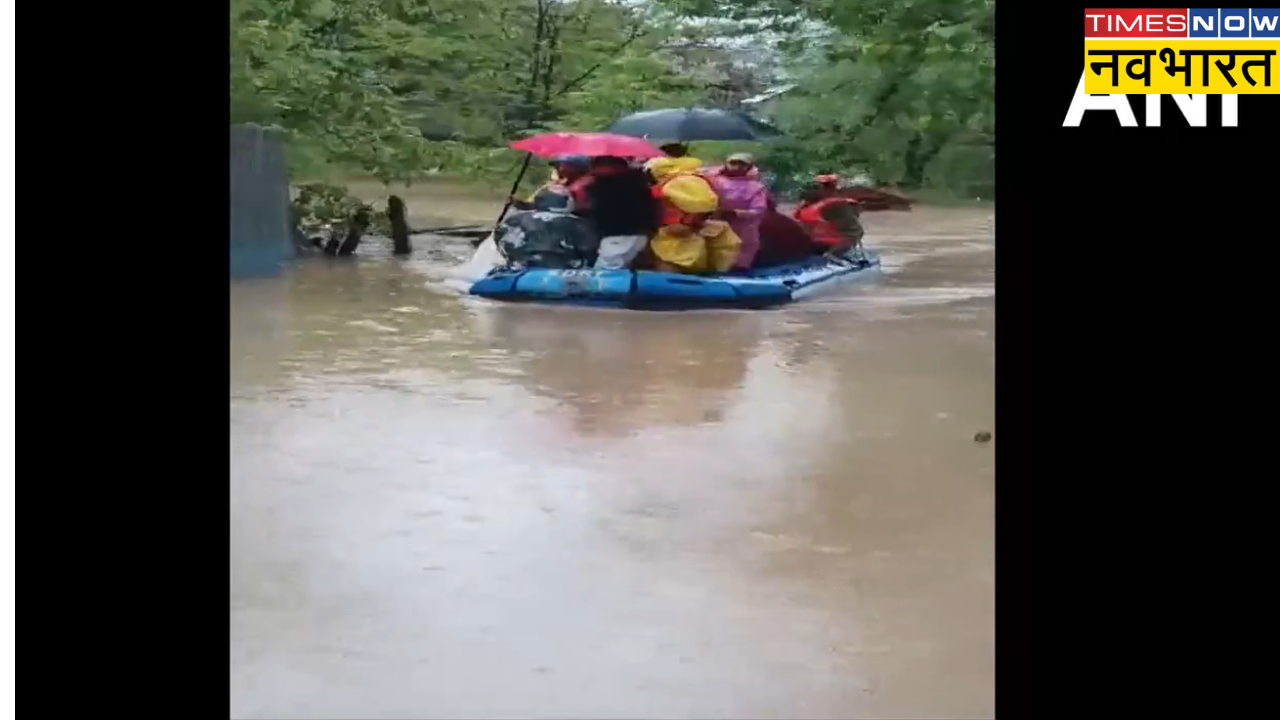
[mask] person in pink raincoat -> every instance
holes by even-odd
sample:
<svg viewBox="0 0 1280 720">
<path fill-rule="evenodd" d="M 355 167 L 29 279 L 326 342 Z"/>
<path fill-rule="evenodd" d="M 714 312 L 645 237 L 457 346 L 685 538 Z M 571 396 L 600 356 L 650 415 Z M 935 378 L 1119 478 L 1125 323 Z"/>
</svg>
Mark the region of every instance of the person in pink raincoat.
<svg viewBox="0 0 1280 720">
<path fill-rule="evenodd" d="M 710 171 L 706 175 L 721 200 L 715 218 L 726 221 L 742 241 L 741 248 L 732 269 L 745 270 L 750 268 L 760 248 L 760 225 L 768 209 L 768 191 L 756 170 L 754 157 L 748 153 L 735 153 L 727 158 L 723 166 Z"/>
</svg>

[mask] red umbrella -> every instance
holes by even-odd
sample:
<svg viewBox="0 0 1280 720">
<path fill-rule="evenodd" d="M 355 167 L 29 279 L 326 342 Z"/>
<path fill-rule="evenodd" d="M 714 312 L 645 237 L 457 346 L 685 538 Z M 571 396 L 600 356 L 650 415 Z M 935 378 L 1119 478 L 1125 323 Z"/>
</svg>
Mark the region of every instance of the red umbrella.
<svg viewBox="0 0 1280 720">
<path fill-rule="evenodd" d="M 663 152 L 642 138 L 606 133 L 549 132 L 536 135 L 511 143 L 510 147 L 543 157 L 552 157 L 560 155 L 606 156 L 629 157 L 644 159 L 662 156 Z"/>
<path fill-rule="evenodd" d="M 589 157 L 604 156 L 644 159 L 662 156 L 663 152 L 642 138 L 606 133 L 547 132 L 510 143 L 510 147 L 528 153 L 512 186 L 509 195 L 515 194 L 533 156 L 552 157 L 563 155 L 580 155 Z M 511 202 L 507 201 L 494 227 L 502 222 L 510 208 Z"/>
</svg>

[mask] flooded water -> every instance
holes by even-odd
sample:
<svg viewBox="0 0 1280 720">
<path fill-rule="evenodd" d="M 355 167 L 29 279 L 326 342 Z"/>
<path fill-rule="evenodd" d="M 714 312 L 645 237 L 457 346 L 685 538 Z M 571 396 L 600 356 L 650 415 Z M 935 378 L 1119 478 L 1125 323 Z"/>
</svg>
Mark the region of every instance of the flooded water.
<svg viewBox="0 0 1280 720">
<path fill-rule="evenodd" d="M 376 244 L 363 246 L 360 260 L 306 259 L 280 279 L 231 283 L 231 687 L 234 718 L 986 718 L 994 715 L 994 444 L 976 444 L 973 435 L 994 423 L 994 218 L 991 209 L 922 209 L 867 215 L 868 246 L 883 252 L 884 275 L 810 303 L 771 312 L 650 313 L 499 305 L 450 293 L 441 279 L 471 251 L 466 243 L 418 238 L 413 260 L 395 260 Z"/>
</svg>

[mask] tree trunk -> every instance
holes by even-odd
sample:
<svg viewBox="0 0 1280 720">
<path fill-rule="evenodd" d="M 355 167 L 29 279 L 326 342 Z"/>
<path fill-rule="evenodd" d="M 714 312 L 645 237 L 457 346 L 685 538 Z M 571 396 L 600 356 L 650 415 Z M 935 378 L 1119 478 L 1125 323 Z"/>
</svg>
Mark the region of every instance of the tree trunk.
<svg viewBox="0 0 1280 720">
<path fill-rule="evenodd" d="M 354 214 L 348 223 L 346 236 L 340 245 L 336 238 L 330 238 L 324 249 L 325 253 L 332 256 L 345 257 L 351 256 L 356 250 L 370 223 L 370 215 L 367 209 L 361 209 Z"/>
<path fill-rule="evenodd" d="M 924 170 L 922 159 L 921 147 L 923 143 L 923 133 L 918 133 L 912 137 L 908 143 L 904 157 L 904 167 L 900 182 L 903 187 L 910 189 L 918 189 L 923 180 Z"/>
<path fill-rule="evenodd" d="M 398 255 L 410 255 L 413 249 L 410 240 L 410 232 L 406 217 L 407 213 L 406 205 L 400 197 L 392 195 L 388 200 L 388 217 L 390 224 L 393 243 L 393 254 Z"/>
<path fill-rule="evenodd" d="M 917 190 L 923 187 L 926 172 L 930 163 L 940 153 L 944 146 L 943 142 L 932 139 L 926 144 L 924 134 L 920 133 L 914 136 L 909 142 L 904 159 L 904 170 L 900 185 L 908 189 Z"/>
</svg>

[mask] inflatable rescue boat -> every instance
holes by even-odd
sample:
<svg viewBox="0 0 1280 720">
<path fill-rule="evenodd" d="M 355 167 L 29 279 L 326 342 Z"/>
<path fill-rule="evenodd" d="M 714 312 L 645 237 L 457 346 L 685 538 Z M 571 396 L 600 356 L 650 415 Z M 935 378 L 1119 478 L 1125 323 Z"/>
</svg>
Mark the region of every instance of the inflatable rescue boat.
<svg viewBox="0 0 1280 720">
<path fill-rule="evenodd" d="M 754 269 L 741 273 L 705 276 L 643 270 L 547 269 L 496 269 L 470 286 L 469 294 L 500 301 L 599 306 L 643 310 L 745 309 L 764 309 L 782 306 L 834 289 L 848 281 L 876 274 L 880 266 L 879 256 L 868 252 L 859 257 L 834 259 L 820 256 L 782 265 Z"/>
</svg>

